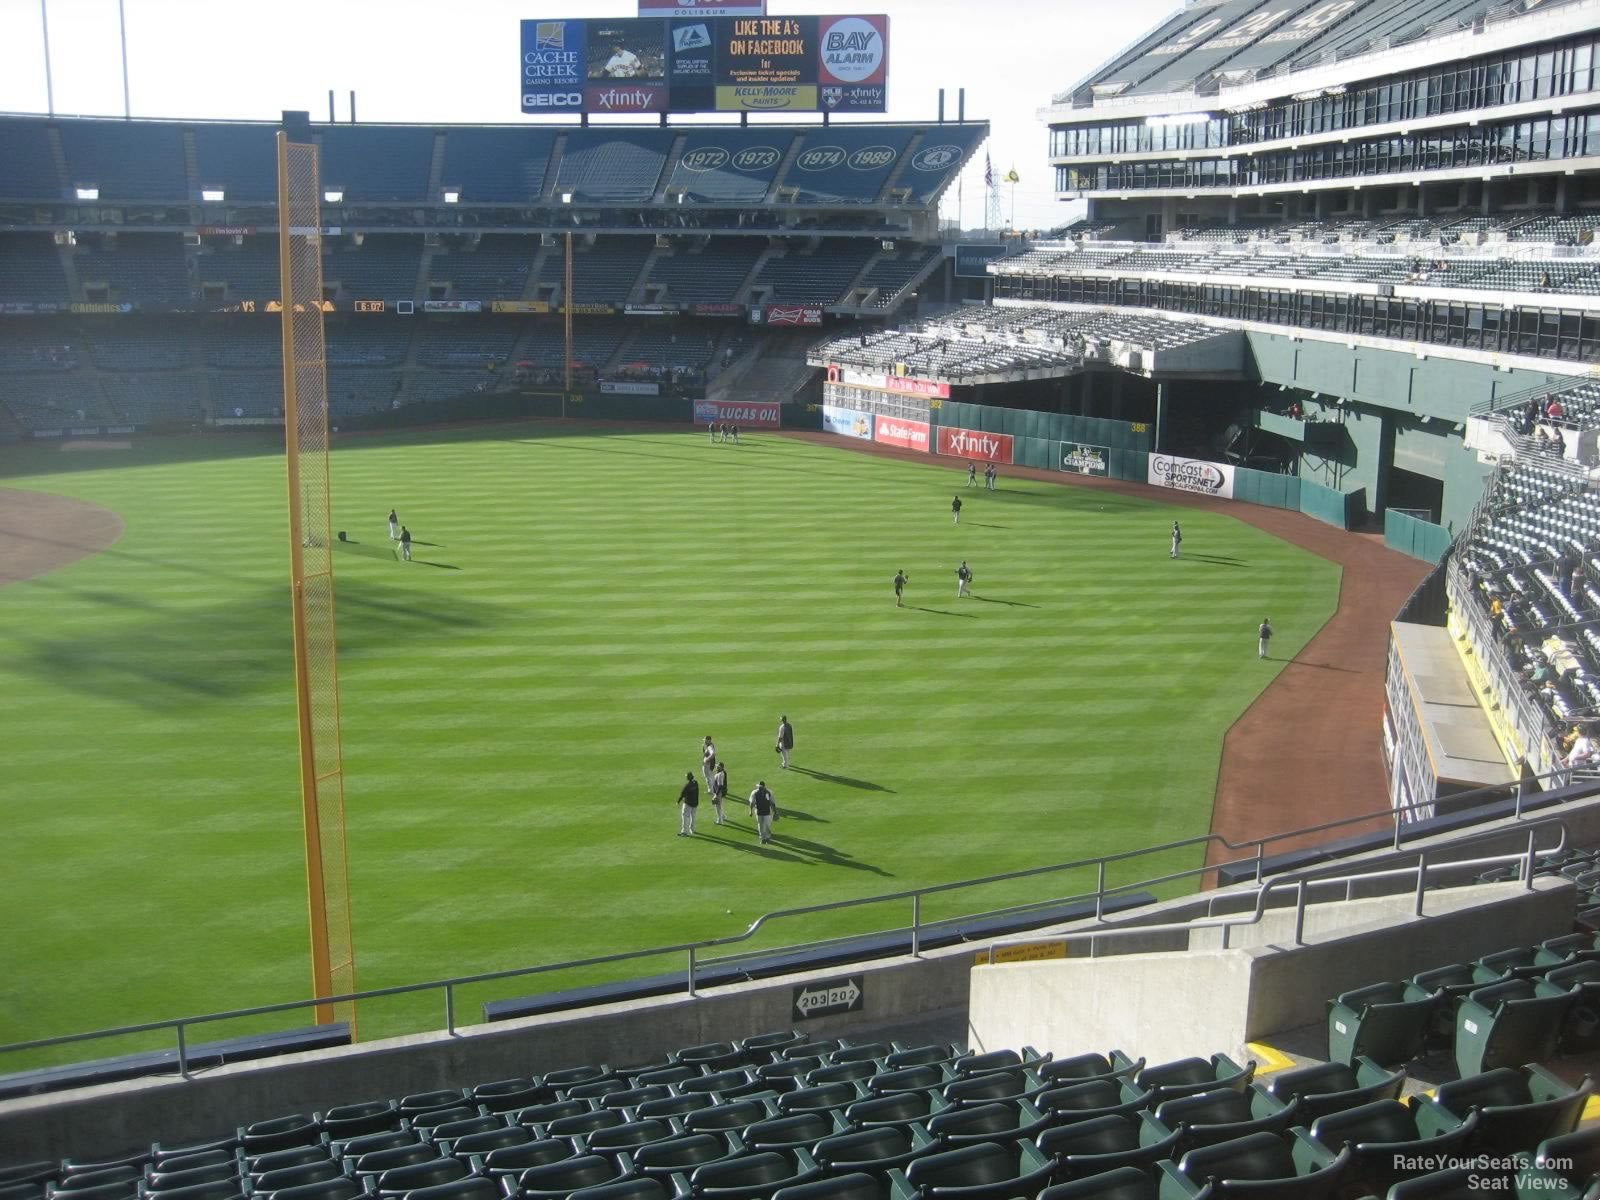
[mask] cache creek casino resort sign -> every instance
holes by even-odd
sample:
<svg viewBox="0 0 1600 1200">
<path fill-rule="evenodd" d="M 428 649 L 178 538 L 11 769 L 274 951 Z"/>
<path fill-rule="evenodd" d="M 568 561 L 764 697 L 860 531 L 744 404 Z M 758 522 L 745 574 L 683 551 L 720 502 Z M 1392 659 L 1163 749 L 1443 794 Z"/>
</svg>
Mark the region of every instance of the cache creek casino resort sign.
<svg viewBox="0 0 1600 1200">
<path fill-rule="evenodd" d="M 887 109 L 888 19 L 885 15 L 859 16 L 659 17 L 528 20 L 521 22 L 521 111 L 525 114 L 685 113 L 759 111 L 884 113 Z"/>
</svg>

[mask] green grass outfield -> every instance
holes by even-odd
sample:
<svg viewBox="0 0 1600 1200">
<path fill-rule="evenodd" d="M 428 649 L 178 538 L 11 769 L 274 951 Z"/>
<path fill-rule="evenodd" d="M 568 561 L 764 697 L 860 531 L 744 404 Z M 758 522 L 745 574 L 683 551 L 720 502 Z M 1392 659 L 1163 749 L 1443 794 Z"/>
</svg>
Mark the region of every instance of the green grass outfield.
<svg viewBox="0 0 1600 1200">
<path fill-rule="evenodd" d="M 375 987 L 732 934 L 765 910 L 881 893 L 1136 847 L 1206 831 L 1223 733 L 1281 667 L 1255 658 L 1254 625 L 1271 614 L 1280 658 L 1299 650 L 1336 608 L 1339 568 L 1225 515 L 1185 511 L 1185 559 L 1166 555 L 1173 509 L 1095 490 L 1004 478 L 998 494 L 969 491 L 951 466 L 893 461 L 773 436 L 713 447 L 698 433 L 563 433 L 523 426 L 346 440 L 333 458 L 336 524 L 361 542 L 337 556 L 345 760 L 360 984 Z M 305 997 L 309 980 L 289 625 L 283 459 L 234 441 L 218 458 L 154 442 L 127 455 L 8 450 L 12 485 L 82 497 L 122 514 L 127 532 L 107 553 L 0 592 L 0 826 L 4 826 L 10 912 L 0 957 L 0 1042 Z M 677 839 L 673 798 L 704 734 L 714 734 L 741 797 L 764 775 L 784 812 L 773 847 L 757 848 L 747 815 L 718 830 L 702 806 L 700 839 Z M 361 1014 L 365 1038 L 442 1025 L 441 997 L 373 1002 Z M 906 924 L 909 904 L 778 926 L 780 941 Z M 1093 886 L 1087 874 L 929 903 L 925 917 Z M 482 1000 L 597 978 L 573 973 L 464 992 L 457 1009 L 465 1020 Z M 389 552 L 383 516 L 393 504 L 414 531 L 418 563 L 402 564 Z M 772 732 L 785 711 L 797 728 L 796 771 L 778 771 Z M 964 556 L 976 572 L 976 599 L 956 600 L 955 567 Z M 894 609 L 890 579 L 909 571 L 908 608 Z M 631 974 L 682 968 L 677 958 L 634 964 Z M 1188 852 L 1136 871 L 1197 865 Z M 968 502 L 958 529 L 948 511 L 955 490 Z"/>
</svg>

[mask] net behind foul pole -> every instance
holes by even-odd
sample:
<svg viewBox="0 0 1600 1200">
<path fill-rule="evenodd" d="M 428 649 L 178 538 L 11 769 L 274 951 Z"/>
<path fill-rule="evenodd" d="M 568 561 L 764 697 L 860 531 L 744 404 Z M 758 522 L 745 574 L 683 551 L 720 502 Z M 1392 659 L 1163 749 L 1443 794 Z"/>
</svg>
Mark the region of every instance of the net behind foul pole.
<svg viewBox="0 0 1600 1200">
<path fill-rule="evenodd" d="M 293 623 L 313 985 L 316 998 L 353 993 L 356 985 L 348 873 L 336 645 L 329 454 L 329 424 L 322 297 L 320 194 L 317 147 L 291 142 L 282 131 L 277 136 L 285 427 L 288 476 Z M 355 1032 L 355 1002 L 318 1005 L 317 1023 L 348 1021 Z"/>
</svg>

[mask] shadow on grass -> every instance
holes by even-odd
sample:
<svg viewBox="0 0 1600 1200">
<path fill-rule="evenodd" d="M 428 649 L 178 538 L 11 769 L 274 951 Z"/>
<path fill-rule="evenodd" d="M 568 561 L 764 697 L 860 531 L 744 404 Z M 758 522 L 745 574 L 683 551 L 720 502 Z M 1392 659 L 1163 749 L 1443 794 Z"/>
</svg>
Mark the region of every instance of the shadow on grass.
<svg viewBox="0 0 1600 1200">
<path fill-rule="evenodd" d="M 1006 600 L 992 597 L 973 595 L 972 599 L 985 603 L 998 604 L 1010 607 L 1020 607 L 1032 609 L 1038 609 L 1043 606 L 1024 602 Z"/>
<path fill-rule="evenodd" d="M 891 794 L 898 794 L 893 790 L 872 782 L 792 765 L 788 770 L 825 782 L 862 790 Z M 784 817 L 800 816 L 804 819 L 815 819 L 784 809 Z"/>
<path fill-rule="evenodd" d="M 197 609 L 129 604 L 125 597 L 39 579 L 64 598 L 104 607 L 106 620 L 76 631 L 72 637 L 38 636 L 22 625 L 0 630 L 0 646 L 10 668 L 52 685 L 158 712 L 189 710 L 196 700 L 227 702 L 270 688 L 291 686 L 293 664 L 288 587 L 256 581 L 237 588 L 232 598 Z M 364 579 L 339 587 L 339 654 L 348 660 L 392 652 L 396 642 L 422 644 L 494 624 L 499 618 L 490 606 L 453 596 L 447 606 L 431 608 L 413 593 Z"/>
<path fill-rule="evenodd" d="M 428 560 L 413 559 L 412 561 L 418 564 L 446 570 L 459 571 L 465 569 L 457 565 Z"/>
<path fill-rule="evenodd" d="M 947 610 L 943 610 L 914 605 L 903 605 L 906 609 L 940 615 L 976 619 L 977 613 L 963 613 Z"/>
<path fill-rule="evenodd" d="M 1220 565 L 1236 567 L 1245 567 L 1249 565 L 1245 560 L 1224 556 L 1191 553 L 1183 555 L 1183 558 Z"/>
</svg>

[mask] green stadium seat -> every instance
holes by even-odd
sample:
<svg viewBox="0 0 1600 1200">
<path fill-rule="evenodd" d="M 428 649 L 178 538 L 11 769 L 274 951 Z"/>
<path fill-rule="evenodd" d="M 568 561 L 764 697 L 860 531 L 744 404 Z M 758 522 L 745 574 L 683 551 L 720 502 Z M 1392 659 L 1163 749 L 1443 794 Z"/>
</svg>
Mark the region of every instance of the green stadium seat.
<svg viewBox="0 0 1600 1200">
<path fill-rule="evenodd" d="M 957 1075 L 979 1074 L 1023 1065 L 1023 1058 L 1018 1052 L 1007 1049 L 980 1054 L 968 1055 L 956 1061 L 954 1069 Z"/>
<path fill-rule="evenodd" d="M 889 1200 L 887 1184 L 866 1173 L 849 1173 L 780 1189 L 773 1194 L 772 1200 Z"/>
<path fill-rule="evenodd" d="M 325 1160 L 318 1162 L 306 1163 L 295 1166 L 279 1168 L 254 1177 L 252 1192 L 271 1192 L 336 1179 L 345 1174 L 340 1165 L 332 1160 Z M 438 1151 L 432 1147 L 424 1147 L 427 1158 L 437 1157 Z"/>
<path fill-rule="evenodd" d="M 1209 1200 L 1323 1200 L 1339 1186 L 1352 1154 L 1348 1148 L 1322 1168 L 1303 1171 L 1296 1164 L 1286 1139 L 1269 1133 L 1255 1133 L 1242 1138 L 1188 1151 L 1175 1165 L 1170 1161 L 1159 1162 L 1161 1200 L 1192 1200 L 1203 1195 Z"/>
<path fill-rule="evenodd" d="M 1398 1066 L 1421 1055 L 1440 997 L 1411 983 L 1384 982 L 1348 991 L 1328 1002 L 1328 1059 L 1347 1065 L 1363 1055 L 1384 1066 Z"/>
<path fill-rule="evenodd" d="M 652 1084 L 611 1092 L 601 1097 L 601 1108 L 632 1109 L 647 1101 L 667 1098 L 673 1095 L 672 1088 L 663 1084 Z"/>
<path fill-rule="evenodd" d="M 885 1069 L 891 1071 L 910 1067 L 951 1063 L 966 1056 L 966 1052 L 951 1044 L 934 1044 L 912 1047 L 896 1042 L 893 1046 L 893 1052 L 884 1059 Z"/>
<path fill-rule="evenodd" d="M 234 1200 L 245 1196 L 243 1181 L 239 1176 L 231 1178 L 192 1184 L 187 1186 L 146 1190 L 143 1195 L 151 1200 Z"/>
<path fill-rule="evenodd" d="M 703 1093 L 673 1094 L 660 1100 L 648 1101 L 638 1106 L 635 1112 L 636 1119 L 681 1117 L 698 1110 L 713 1106 L 715 1101 L 711 1095 Z"/>
<path fill-rule="evenodd" d="M 1498 1186 L 1486 1186 L 1487 1179 L 1500 1173 L 1477 1168 L 1448 1168 L 1395 1183 L 1387 1192 L 1387 1200 L 1495 1200 L 1506 1193 L 1503 1177 L 1497 1181 Z"/>
<path fill-rule="evenodd" d="M 227 1149 L 220 1148 L 196 1151 L 180 1154 L 151 1154 L 151 1167 L 153 1172 L 174 1172 L 224 1164 L 235 1164 L 238 1160 L 237 1146 Z"/>
<path fill-rule="evenodd" d="M 269 1194 L 254 1192 L 255 1197 L 269 1195 L 271 1200 L 353 1200 L 365 1194 L 365 1190 L 360 1183 L 350 1177 L 341 1177 L 298 1186 L 280 1189 Z"/>
<path fill-rule="evenodd" d="M 737 1047 L 747 1061 L 756 1064 L 772 1060 L 782 1050 L 792 1045 L 806 1041 L 805 1036 L 793 1030 L 779 1031 L 748 1037 L 738 1042 Z"/>
<path fill-rule="evenodd" d="M 747 1125 L 740 1136 L 749 1149 L 758 1151 L 809 1148 L 821 1140 L 842 1132 L 845 1128 L 842 1116 L 836 1109 L 825 1112 L 805 1112 L 770 1118 Z"/>
<path fill-rule="evenodd" d="M 777 1104 L 779 1113 L 791 1113 L 805 1111 L 842 1109 L 865 1094 L 863 1088 L 856 1082 L 842 1082 L 802 1088 L 780 1095 Z"/>
<path fill-rule="evenodd" d="M 236 1160 L 231 1162 L 216 1163 L 179 1170 L 152 1170 L 145 1175 L 145 1187 L 147 1191 L 162 1191 L 227 1180 L 236 1180 L 240 1178 L 240 1163 Z"/>
<path fill-rule="evenodd" d="M 1546 940 L 1538 947 L 1537 958 L 1542 965 L 1549 967 L 1568 965 L 1582 961 L 1594 962 L 1600 960 L 1600 939 L 1591 933 L 1577 932 Z"/>
<path fill-rule="evenodd" d="M 807 1039 L 783 1047 L 776 1052 L 776 1057 L 787 1060 L 804 1057 L 812 1057 L 824 1060 L 844 1045 L 839 1039 Z"/>
<path fill-rule="evenodd" d="M 933 1151 L 937 1144 L 922 1126 L 913 1124 L 902 1126 L 881 1125 L 840 1134 L 817 1141 L 812 1150 L 813 1158 L 823 1170 L 831 1174 L 862 1172 L 885 1178 L 890 1169 L 903 1169 L 914 1159 Z"/>
<path fill-rule="evenodd" d="M 844 1044 L 831 1056 L 833 1063 L 847 1063 L 885 1060 L 892 1052 L 889 1045 L 879 1042 Z"/>
<path fill-rule="evenodd" d="M 1405 1071 L 1386 1071 L 1371 1059 L 1358 1056 L 1353 1064 L 1330 1062 L 1272 1072 L 1267 1078 L 1266 1089 L 1280 1100 L 1299 1100 L 1299 1106 L 1294 1119 L 1307 1126 L 1325 1113 L 1338 1112 L 1377 1100 L 1398 1100 L 1406 1082 Z"/>
<path fill-rule="evenodd" d="M 1559 1050 L 1567 1054 L 1586 1054 L 1600 1048 L 1600 962 L 1580 958 L 1568 964 L 1550 968 L 1544 977 L 1534 982 L 1536 994 L 1542 996 L 1568 995 L 1571 1001 L 1565 1017 L 1558 1041 Z"/>
<path fill-rule="evenodd" d="M 1142 1057 L 1135 1061 L 1114 1050 L 1109 1056 L 1090 1053 L 1052 1060 L 1038 1064 L 1037 1071 L 1041 1079 L 1054 1083 L 1085 1082 L 1092 1080 L 1113 1080 L 1132 1077 L 1145 1067 L 1147 1061 Z"/>
<path fill-rule="evenodd" d="M 60 1178 L 64 1181 L 76 1175 L 122 1167 L 132 1168 L 137 1172 L 141 1172 L 149 1160 L 149 1153 L 143 1149 L 118 1155 L 98 1157 L 91 1159 L 76 1158 L 63 1160 L 60 1165 Z"/>
<path fill-rule="evenodd" d="M 377 1176 L 396 1168 L 433 1160 L 441 1156 L 438 1148 L 429 1143 L 421 1142 L 410 1145 L 369 1152 L 362 1155 L 352 1163 L 354 1172 L 360 1176 Z M 272 1190 L 265 1180 L 281 1173 L 276 1171 L 257 1179 L 257 1190 Z M 311 1171 L 319 1168 L 320 1164 L 306 1164 L 300 1167 L 283 1169 L 285 1171 Z M 311 1177 L 300 1182 L 315 1182 Z M 327 1174 L 317 1178 L 331 1178 Z"/>
<path fill-rule="evenodd" d="M 891 1172 L 891 1184 L 899 1195 L 920 1197 L 924 1200 L 1006 1200 L 1015 1196 L 1030 1197 L 1048 1185 L 1055 1165 L 1028 1140 L 1004 1143 L 983 1142 L 922 1156 L 912 1161 L 903 1173 Z"/>
<path fill-rule="evenodd" d="M 856 1101 L 845 1109 L 844 1118 L 852 1127 L 865 1128 L 884 1126 L 899 1126 L 926 1121 L 948 1109 L 947 1102 L 939 1094 L 926 1092 L 898 1092 Z"/>
<path fill-rule="evenodd" d="M 4 1166 L 0 1166 L 0 1186 L 21 1183 L 46 1183 L 57 1178 L 61 1171 L 59 1160 L 38 1160 Z"/>
<path fill-rule="evenodd" d="M 835 1082 L 848 1082 L 870 1078 L 879 1073 L 879 1064 L 871 1059 L 829 1064 L 818 1068 L 806 1075 L 804 1082 L 806 1087 Z"/>
<path fill-rule="evenodd" d="M 1429 1049 L 1453 1043 L 1455 1028 L 1455 1012 L 1461 998 L 1482 985 L 1476 978 L 1471 964 L 1449 964 L 1413 975 L 1410 982 L 1424 991 L 1441 995 L 1434 1013 L 1433 1025 L 1427 1038 Z"/>
<path fill-rule="evenodd" d="M 1570 995 L 1540 996 L 1531 981 L 1513 978 L 1476 989 L 1460 1000 L 1456 1012 L 1455 1060 L 1459 1072 L 1464 1078 L 1500 1067 L 1542 1060 L 1553 1055 L 1566 1014 L 1573 1000 Z"/>
<path fill-rule="evenodd" d="M 1137 1088 L 1153 1091 L 1152 1103 L 1158 1104 L 1165 1100 L 1224 1087 L 1242 1090 L 1253 1080 L 1255 1062 L 1242 1068 L 1225 1055 L 1215 1054 L 1209 1060 L 1193 1058 L 1143 1068 L 1133 1076 Z"/>
<path fill-rule="evenodd" d="M 506 1123 L 500 1116 L 483 1114 L 452 1121 L 420 1124 L 413 1127 L 424 1132 L 429 1139 L 438 1142 L 453 1141 L 458 1138 L 496 1130 L 506 1127 Z"/>
<path fill-rule="evenodd" d="M 138 1195 L 138 1184 L 136 1180 L 121 1180 L 93 1186 L 64 1190 L 56 1190 L 46 1194 L 66 1197 L 70 1200 L 131 1200 Z"/>
<path fill-rule="evenodd" d="M 1587 1076 L 1573 1089 L 1542 1067 L 1531 1065 L 1518 1068 L 1501 1068 L 1440 1085 L 1434 1094 L 1413 1099 L 1418 1130 L 1445 1132 L 1476 1116 L 1478 1122 L 1469 1146 L 1476 1153 L 1503 1154 L 1531 1148 L 1549 1138 L 1572 1132 L 1577 1126 L 1593 1087 Z"/>
<path fill-rule="evenodd" d="M 677 1085 L 680 1093 L 725 1093 L 754 1083 L 757 1077 L 752 1071 L 745 1069 L 737 1069 L 727 1071 L 717 1072 L 682 1081 Z"/>
<path fill-rule="evenodd" d="M 787 1060 L 782 1059 L 756 1068 L 756 1077 L 764 1081 L 778 1083 L 792 1080 L 798 1087 L 798 1082 L 814 1071 L 822 1069 L 825 1064 L 820 1056 L 805 1056 Z M 794 1090 L 790 1087 L 784 1090 Z"/>
<path fill-rule="evenodd" d="M 256 1122 L 241 1129 L 238 1135 L 244 1153 L 248 1156 L 279 1150 L 315 1144 L 320 1140 L 321 1130 L 313 1117 L 302 1113 Z"/>
<path fill-rule="evenodd" d="M 1131 1167 L 1124 1167 L 1088 1177 L 1054 1185 L 1045 1189 L 1038 1194 L 1037 1200 L 1158 1200 L 1158 1183 L 1145 1171 Z"/>
<path fill-rule="evenodd" d="M 506 1113 L 522 1109 L 536 1104 L 549 1102 L 555 1099 L 554 1089 L 531 1079 L 518 1078 L 491 1082 L 479 1085 L 471 1089 L 469 1094 L 473 1103 L 492 1113 Z"/>
<path fill-rule="evenodd" d="M 1542 974 L 1544 967 L 1539 961 L 1539 947 L 1530 946 L 1510 948 L 1481 957 L 1473 965 L 1475 980 L 1485 984 L 1499 982 L 1508 978 L 1531 978 Z"/>
<path fill-rule="evenodd" d="M 704 1073 L 695 1066 L 680 1063 L 674 1065 L 638 1072 L 630 1077 L 634 1087 L 657 1086 L 674 1086 L 687 1080 L 699 1077 Z M 736 1062 L 727 1065 L 736 1066 Z"/>
<path fill-rule="evenodd" d="M 252 1156 L 247 1159 L 248 1173 L 254 1176 L 287 1167 L 323 1161 L 333 1157 L 331 1147 L 318 1143 Z M 403 1141 L 392 1141 L 386 1144 L 414 1144 L 421 1140 L 419 1135 L 407 1130 Z M 366 1139 L 353 1139 L 348 1145 L 354 1145 L 357 1141 Z M 374 1139 L 383 1135 L 367 1135 Z"/>
<path fill-rule="evenodd" d="M 669 1200 L 673 1194 L 665 1184 L 653 1178 L 637 1176 L 578 1190 L 569 1195 L 568 1200 Z"/>
<path fill-rule="evenodd" d="M 408 1129 L 359 1136 L 341 1143 L 337 1143 L 325 1150 L 320 1146 L 297 1151 L 283 1152 L 271 1157 L 276 1160 L 282 1157 L 281 1165 L 293 1165 L 300 1162 L 314 1161 L 319 1157 L 334 1153 L 340 1158 L 358 1158 L 367 1153 L 402 1146 L 417 1145 L 422 1139 L 418 1133 Z"/>
<path fill-rule="evenodd" d="M 604 1065 L 587 1065 L 548 1073 L 543 1076 L 543 1083 L 548 1087 L 560 1089 L 613 1076 L 611 1069 Z"/>
<path fill-rule="evenodd" d="M 619 1165 L 609 1158 L 597 1155 L 582 1155 L 557 1162 L 531 1167 L 518 1176 L 518 1190 L 515 1194 L 523 1200 L 563 1200 L 574 1191 L 613 1182 L 626 1177 Z"/>
<path fill-rule="evenodd" d="M 410 1191 L 405 1200 L 503 1200 L 500 1190 L 492 1180 L 481 1176 L 472 1176 L 448 1182 L 423 1187 Z"/>
<path fill-rule="evenodd" d="M 1225 1088 L 1164 1101 L 1149 1114 L 1142 1114 L 1143 1127 L 1140 1138 L 1147 1144 L 1165 1143 L 1175 1134 L 1178 1138 L 1175 1158 L 1196 1147 L 1231 1140 L 1258 1132 L 1283 1133 L 1297 1114 L 1296 1101 L 1284 1103 L 1258 1085 L 1253 1085 L 1241 1092 Z"/>
<path fill-rule="evenodd" d="M 738 1066 L 746 1062 L 745 1053 L 731 1042 L 714 1042 L 680 1049 L 670 1056 L 674 1064 L 691 1066 L 707 1072 L 717 1072 Z"/>
<path fill-rule="evenodd" d="M 392 1101 L 371 1101 L 334 1107 L 318 1115 L 317 1119 L 323 1129 L 332 1140 L 341 1141 L 358 1136 L 394 1130 L 400 1127 L 401 1117 L 396 1103 Z"/>
<path fill-rule="evenodd" d="M 745 1154 L 719 1162 L 708 1163 L 695 1169 L 690 1177 L 694 1195 L 705 1200 L 758 1200 L 781 1188 L 801 1185 L 819 1179 L 820 1173 L 816 1164 L 807 1151 L 802 1149 L 790 1151 L 763 1151 Z"/>
<path fill-rule="evenodd" d="M 969 1108 L 949 1109 L 930 1118 L 927 1123 L 928 1132 L 942 1143 L 954 1147 L 987 1141 L 1005 1143 L 1033 1137 L 1050 1123 L 1050 1119 L 1027 1101 L 1015 1100 L 1001 1100 Z"/>
<path fill-rule="evenodd" d="M 1048 1086 L 1040 1083 L 1037 1077 L 1021 1068 L 992 1071 L 979 1075 L 962 1076 L 945 1086 L 942 1093 L 947 1101 L 954 1107 L 964 1107 L 996 1100 L 1029 1098 Z"/>
<path fill-rule="evenodd" d="M 1426 1172 L 1426 1167 L 1406 1167 L 1425 1158 L 1459 1156 L 1475 1132 L 1476 1118 L 1450 1131 L 1421 1127 L 1412 1109 L 1397 1100 L 1385 1099 L 1316 1118 L 1307 1135 L 1296 1138 L 1292 1155 L 1301 1171 L 1322 1168 L 1343 1152 L 1349 1155 L 1349 1168 L 1343 1185 L 1354 1194 L 1382 1194 L 1397 1181 Z"/>
<path fill-rule="evenodd" d="M 547 1138 L 492 1150 L 482 1160 L 482 1168 L 492 1174 L 501 1175 L 516 1174 L 529 1168 L 559 1162 L 577 1156 L 572 1142 L 564 1139 Z"/>
<path fill-rule="evenodd" d="M 525 1145 L 535 1140 L 534 1131 L 521 1126 L 511 1125 L 458 1138 L 446 1146 L 441 1143 L 441 1148 L 454 1156 L 473 1155 L 485 1156 L 496 1150 Z"/>
<path fill-rule="evenodd" d="M 701 1109 L 687 1114 L 682 1123 L 685 1130 L 692 1133 L 718 1132 L 741 1129 L 757 1121 L 764 1120 L 776 1111 L 775 1105 L 763 1099 L 746 1098 L 740 1100 Z"/>
<path fill-rule="evenodd" d="M 586 1148 L 590 1153 L 605 1154 L 614 1156 L 676 1135 L 678 1131 L 667 1120 L 649 1119 L 621 1124 L 589 1133 L 585 1139 Z"/>
<path fill-rule="evenodd" d="M 433 1091 L 401 1097 L 398 1106 L 403 1117 L 412 1118 L 426 1113 L 462 1107 L 468 1095 L 463 1089 L 440 1089 Z"/>
<path fill-rule="evenodd" d="M 620 1077 L 613 1077 L 574 1085 L 560 1090 L 566 1099 L 598 1099 L 612 1093 L 628 1090 L 628 1083 Z"/>
<path fill-rule="evenodd" d="M 954 1074 L 943 1065 L 923 1064 L 879 1072 L 866 1080 L 867 1090 L 873 1094 L 892 1094 L 897 1092 L 941 1089 L 954 1079 Z"/>
<path fill-rule="evenodd" d="M 451 1108 L 430 1110 L 410 1117 L 410 1124 L 413 1129 L 428 1135 L 437 1127 L 451 1126 L 466 1121 L 472 1120 L 478 1117 L 477 1109 L 464 1105 L 460 1105 Z"/>
<path fill-rule="evenodd" d="M 1578 1200 L 1593 1187 L 1593 1183 L 1600 1174 L 1600 1123 L 1562 1135 L 1549 1138 L 1540 1143 L 1531 1154 L 1522 1157 L 1513 1178 L 1519 1200 L 1538 1197 L 1542 1200 Z"/>
<path fill-rule="evenodd" d="M 1055 1123 L 1090 1119 L 1106 1115 L 1131 1114 L 1151 1107 L 1156 1095 L 1153 1090 L 1140 1090 L 1128 1083 L 1106 1078 L 1046 1089 L 1036 1094 L 1032 1102 L 1051 1117 Z"/>
<path fill-rule="evenodd" d="M 43 1182 L 33 1182 L 23 1181 L 10 1183 L 0 1183 L 0 1200 L 44 1200 L 47 1185 Z"/>
<path fill-rule="evenodd" d="M 619 1110 L 594 1109 L 575 1116 L 561 1118 L 546 1125 L 544 1131 L 546 1137 L 584 1137 L 597 1130 L 609 1128 L 624 1123 L 625 1118 Z"/>
<path fill-rule="evenodd" d="M 563 1100 L 529 1106 L 508 1115 L 514 1123 L 525 1125 L 544 1126 L 554 1121 L 567 1117 L 579 1116 L 592 1111 L 592 1106 L 584 1102 L 576 1100 Z"/>
<path fill-rule="evenodd" d="M 1119 1114 L 1099 1117 L 1045 1129 L 1037 1137 L 1038 1148 L 1057 1163 L 1055 1179 L 1060 1182 L 1097 1175 L 1123 1167 L 1135 1167 L 1148 1172 L 1162 1159 L 1177 1158 L 1180 1133 L 1174 1130 L 1160 1140 L 1142 1142 L 1143 1122 L 1130 1115 Z"/>
<path fill-rule="evenodd" d="M 691 1172 L 700 1165 L 732 1157 L 737 1153 L 727 1136 L 708 1133 L 690 1133 L 642 1147 L 631 1157 L 635 1170 L 649 1176 L 663 1178 L 679 1172 Z"/>
</svg>

